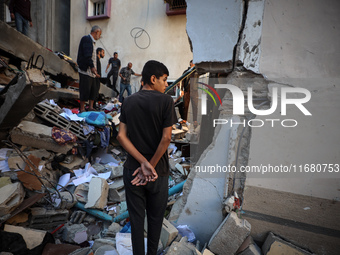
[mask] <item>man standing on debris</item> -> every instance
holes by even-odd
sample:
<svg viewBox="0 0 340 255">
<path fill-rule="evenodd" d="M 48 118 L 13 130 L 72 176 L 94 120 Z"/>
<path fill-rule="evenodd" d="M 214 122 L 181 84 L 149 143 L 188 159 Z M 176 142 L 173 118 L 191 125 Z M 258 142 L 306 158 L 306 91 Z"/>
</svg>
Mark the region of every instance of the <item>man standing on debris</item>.
<svg viewBox="0 0 340 255">
<path fill-rule="evenodd" d="M 13 21 L 15 18 L 16 29 L 20 32 L 27 36 L 28 34 L 28 23 L 30 27 L 33 27 L 33 25 L 31 17 L 31 13 L 30 8 L 31 10 L 31 4 L 30 0 L 11 0 L 9 7 L 11 18 Z"/>
<path fill-rule="evenodd" d="M 107 86 L 112 89 L 117 93 L 117 96 L 119 96 L 119 92 L 118 91 L 116 88 L 116 84 L 118 76 L 118 72 L 119 72 L 121 66 L 121 62 L 118 58 L 118 53 L 116 52 L 114 52 L 113 57 L 110 58 L 108 62 L 108 64 L 106 68 L 106 72 L 107 72 L 110 65 L 111 65 L 111 69 L 107 76 Z M 112 75 L 113 81 L 111 86 L 111 82 L 110 78 Z"/>
<path fill-rule="evenodd" d="M 145 209 L 147 214 L 148 229 L 147 244 L 147 254 L 156 254 L 168 197 L 168 187 L 169 165 L 167 149 L 171 141 L 172 125 L 177 122 L 176 115 L 172 98 L 168 95 L 164 93 L 167 86 L 168 68 L 163 64 L 154 60 L 150 60 L 145 65 L 142 72 L 143 89 L 124 100 L 121 111 L 119 131 L 117 138 L 120 143 L 128 153 L 128 157 L 124 165 L 124 181 L 128 210 L 130 215 L 133 253 L 135 255 L 144 254 L 144 227 Z"/>
<path fill-rule="evenodd" d="M 136 76 L 143 76 L 140 74 L 138 74 L 134 72 L 131 68 L 132 68 L 132 64 L 130 61 L 127 66 L 127 67 L 122 68 L 119 75 L 121 77 L 120 88 L 119 101 L 122 102 L 123 100 L 123 94 L 126 89 L 129 97 L 131 94 L 131 86 L 130 82 L 131 74 L 135 75 Z"/>
<path fill-rule="evenodd" d="M 80 112 L 85 112 L 85 102 L 89 99 L 89 111 L 93 110 L 93 104 L 98 95 L 97 84 L 96 78 L 99 78 L 100 76 L 97 71 L 96 64 L 97 66 L 96 56 L 95 43 L 101 36 L 102 30 L 98 25 L 93 26 L 89 35 L 83 36 L 79 44 L 77 60 L 79 76 L 79 83 L 80 105 Z"/>
</svg>

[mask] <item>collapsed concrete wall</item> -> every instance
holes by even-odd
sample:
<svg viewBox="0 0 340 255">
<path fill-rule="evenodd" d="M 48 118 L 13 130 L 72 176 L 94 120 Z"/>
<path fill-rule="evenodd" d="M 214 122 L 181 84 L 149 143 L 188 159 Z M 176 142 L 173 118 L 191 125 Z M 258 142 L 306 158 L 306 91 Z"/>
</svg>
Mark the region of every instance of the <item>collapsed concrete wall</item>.
<svg viewBox="0 0 340 255">
<path fill-rule="evenodd" d="M 336 63 L 340 56 L 336 42 L 340 40 L 339 17 L 337 13 L 339 2 L 330 0 L 325 2 L 313 1 L 228 1 L 216 1 L 208 5 L 202 1 L 188 1 L 187 20 L 187 31 L 193 46 L 194 60 L 199 71 L 213 73 L 222 72 L 227 73 L 227 82 L 241 88 L 244 95 L 248 94 L 242 87 L 254 87 L 256 77 L 247 80 L 243 75 L 248 75 L 254 72 L 262 75 L 261 79 L 264 86 L 258 90 L 269 101 L 262 106 L 261 110 L 272 108 L 275 96 L 278 102 L 278 108 L 270 116 L 249 114 L 246 109 L 244 116 L 247 124 L 251 130 L 251 139 L 240 149 L 247 148 L 249 155 L 244 154 L 243 165 L 254 166 L 270 165 L 274 166 L 291 165 L 297 167 L 301 165 L 314 166 L 324 164 L 331 169 L 338 165 L 340 156 L 337 148 L 339 143 L 338 128 L 339 124 L 338 112 L 339 106 L 339 67 Z M 338 248 L 338 236 L 339 226 L 330 222 L 339 222 L 338 216 L 330 212 L 339 209 L 339 192 L 340 180 L 336 174 L 330 175 L 326 174 L 316 175 L 308 171 L 305 175 L 280 178 L 274 174 L 268 178 L 264 176 L 246 174 L 246 180 L 243 209 L 247 212 L 244 216 L 252 225 L 252 235 L 258 240 L 263 241 L 264 236 L 271 228 L 290 239 L 294 240 L 320 254 L 333 254 Z M 282 87 L 296 89 L 308 90 L 312 98 L 303 106 L 313 114 L 309 117 L 294 104 L 286 106 L 287 111 L 281 107 L 280 102 L 285 99 L 280 93 L 276 96 L 271 95 L 274 86 L 280 92 Z M 325 199 L 324 204 L 333 218 L 319 222 L 320 198 Z M 217 20 L 213 18 L 225 15 L 231 8 L 234 12 L 234 24 L 223 22 L 226 18 Z M 217 26 L 219 29 L 212 43 L 205 29 Z M 276 204 L 281 195 L 285 198 L 283 201 L 285 208 L 284 212 Z M 303 99 L 303 93 L 291 93 L 289 99 Z M 281 123 L 287 119 L 297 124 L 297 127 L 288 127 Z M 234 38 L 233 43 L 226 43 L 224 33 L 228 33 Z M 204 203 L 203 195 L 201 200 L 197 201 L 197 211 Z M 257 119 L 257 123 L 248 124 L 249 117 Z M 305 204 L 306 200 L 308 206 L 296 210 L 295 206 Z M 225 157 L 226 151 L 216 151 L 220 157 Z M 241 72 L 238 82 L 232 77 Z M 279 122 L 273 122 L 265 122 L 269 118 Z M 294 199 L 296 204 L 291 204 L 289 197 Z M 188 186 L 188 197 L 193 193 Z M 234 108 L 229 101 L 230 111 Z M 212 144 L 217 144 L 219 140 L 214 140 Z M 222 111 L 219 118 L 224 119 Z M 313 242 L 307 242 L 312 237 Z"/>
</svg>

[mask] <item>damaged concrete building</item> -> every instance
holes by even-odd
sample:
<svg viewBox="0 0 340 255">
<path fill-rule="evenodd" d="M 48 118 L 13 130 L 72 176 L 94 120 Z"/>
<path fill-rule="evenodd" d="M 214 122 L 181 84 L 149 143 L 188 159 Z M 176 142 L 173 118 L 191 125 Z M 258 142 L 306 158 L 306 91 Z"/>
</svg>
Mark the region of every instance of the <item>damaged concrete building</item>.
<svg viewBox="0 0 340 255">
<path fill-rule="evenodd" d="M 42 6 L 39 1 L 32 1 L 36 24 L 28 39 L 0 21 L 1 41 L 0 46 L 1 54 L 27 63 L 33 51 L 38 52 L 45 60 L 43 72 L 65 86 L 71 81 L 78 79 L 78 74 L 69 64 L 45 48 L 64 51 L 75 60 L 80 38 L 89 32 L 92 25 L 99 25 L 103 30 L 103 36 L 96 45 L 105 49 L 106 53 L 102 67 L 116 50 L 124 66 L 129 62 L 134 63 L 133 68 L 138 74 L 147 59 L 158 59 L 169 67 L 171 80 L 180 77 L 192 57 L 199 77 L 192 81 L 193 85 L 200 84 L 198 106 L 200 129 L 199 142 L 190 144 L 191 167 L 173 160 L 170 167 L 181 172 L 179 180 L 187 179 L 169 190 L 169 195 L 177 194 L 170 203 L 171 209 L 163 222 L 159 254 L 220 254 L 339 254 L 340 216 L 339 121 L 339 67 L 336 63 L 340 56 L 337 44 L 340 38 L 339 16 L 340 4 L 335 0 L 318 1 L 314 0 L 216 0 L 156 1 L 120 2 L 108 0 L 98 1 L 74 1 L 48 1 Z M 95 178 L 60 193 L 60 208 L 51 210 L 32 206 L 46 194 L 39 194 L 26 201 L 24 192 L 34 184 L 40 188 L 47 183 L 31 183 L 18 174 L 18 182 L 12 183 L 8 177 L 1 178 L 0 191 L 9 197 L 0 197 L 1 215 L 16 214 L 19 207 L 31 207 L 29 216 L 20 216 L 28 223 L 27 228 L 16 226 L 10 218 L 3 231 L 22 234 L 29 250 L 38 247 L 44 238 L 48 227 L 55 229 L 52 233 L 65 242 L 62 254 L 101 254 L 117 252 L 113 247 L 118 247 L 128 237 L 121 233 L 124 220 L 128 215 L 124 206 L 125 195 L 121 166 L 111 166 L 108 162 L 85 166 L 83 159 L 78 159 L 77 164 L 86 171 L 93 168 L 99 174 L 109 174 L 109 179 Z M 6 139 L 10 130 L 14 142 L 26 147 L 33 144 L 30 139 L 25 145 L 25 130 L 36 130 L 32 136 L 44 137 L 45 147 L 28 155 L 31 161 L 49 157 L 47 151 L 65 154 L 71 148 L 58 146 L 41 130 L 39 124 L 21 121 L 32 109 L 39 115 L 49 106 L 38 104 L 44 98 L 59 98 L 63 91 L 54 89 L 26 103 L 27 110 L 15 104 L 18 99 L 11 96 L 19 94 L 25 99 L 26 81 L 19 77 L 18 84 L 8 90 L 0 109 L 0 123 L 1 139 Z M 70 44 L 57 40 L 51 31 L 60 31 L 64 25 L 70 25 L 63 40 Z M 44 252 L 57 251 L 58 245 L 51 242 L 45 246 Z M 8 162 L 12 169 L 19 164 L 18 155 L 14 155 Z M 80 249 L 78 245 L 91 239 L 93 247 Z M 134 92 L 139 88 L 140 79 L 132 78 Z M 43 168 L 49 179 L 57 182 L 56 176 Z M 59 22 L 61 13 L 58 9 L 66 12 L 66 20 Z M 65 96 L 77 99 L 77 93 L 65 92 Z M 87 140 L 84 134 L 72 130 L 78 138 Z M 53 11 L 54 23 L 46 16 Z M 108 213 L 104 209 L 107 205 L 112 207 Z M 125 153 L 114 149 L 113 154 Z M 43 25 L 45 29 L 39 29 L 38 24 Z"/>
</svg>

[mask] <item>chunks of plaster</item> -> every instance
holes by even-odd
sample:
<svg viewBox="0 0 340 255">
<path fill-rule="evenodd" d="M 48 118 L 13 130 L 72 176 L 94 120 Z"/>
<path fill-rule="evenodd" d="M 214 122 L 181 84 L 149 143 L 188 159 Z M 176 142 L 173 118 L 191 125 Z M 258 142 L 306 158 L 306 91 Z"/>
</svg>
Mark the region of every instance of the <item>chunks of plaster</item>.
<svg viewBox="0 0 340 255">
<path fill-rule="evenodd" d="M 85 204 L 85 208 L 104 209 L 105 205 L 106 207 L 107 202 L 109 187 L 105 179 L 95 177 L 91 179 L 89 186 L 88 199 L 87 203 Z"/>
</svg>

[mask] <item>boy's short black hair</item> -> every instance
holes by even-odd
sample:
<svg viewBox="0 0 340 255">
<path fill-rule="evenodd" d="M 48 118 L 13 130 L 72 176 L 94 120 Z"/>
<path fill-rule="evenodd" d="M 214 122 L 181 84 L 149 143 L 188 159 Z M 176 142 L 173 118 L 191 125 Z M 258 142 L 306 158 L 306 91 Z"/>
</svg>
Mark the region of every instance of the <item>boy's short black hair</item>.
<svg viewBox="0 0 340 255">
<path fill-rule="evenodd" d="M 162 63 L 155 60 L 149 60 L 144 66 L 142 72 L 142 79 L 145 85 L 146 84 L 150 84 L 151 82 L 151 76 L 154 75 L 155 75 L 157 79 L 164 75 L 164 74 L 169 75 L 169 72 L 166 66 Z"/>
<path fill-rule="evenodd" d="M 96 50 L 96 54 L 97 54 L 103 50 L 103 48 L 98 47 Z"/>
</svg>

